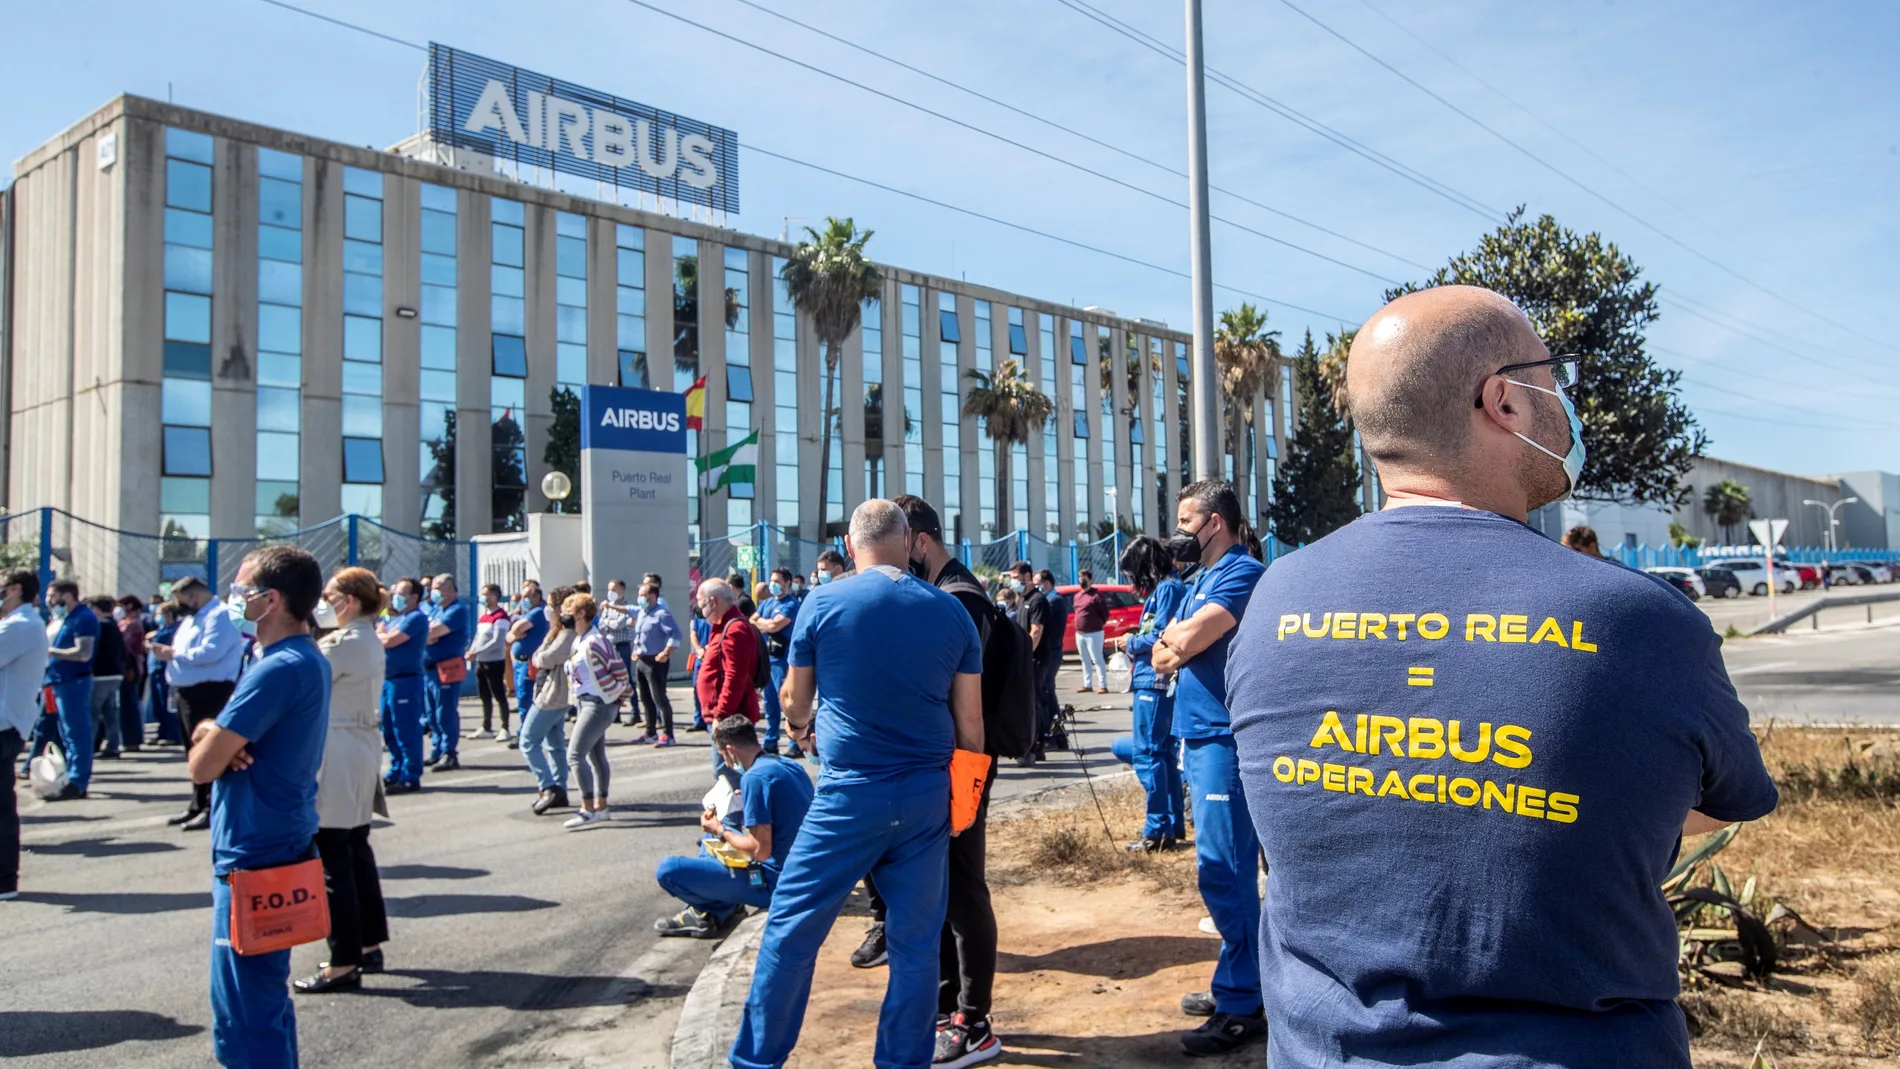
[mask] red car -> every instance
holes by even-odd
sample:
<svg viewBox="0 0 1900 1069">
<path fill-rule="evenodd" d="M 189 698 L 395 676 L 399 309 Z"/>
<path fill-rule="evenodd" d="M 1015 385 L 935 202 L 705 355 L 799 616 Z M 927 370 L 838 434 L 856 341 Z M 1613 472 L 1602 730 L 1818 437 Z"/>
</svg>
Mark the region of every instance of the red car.
<svg viewBox="0 0 1900 1069">
<path fill-rule="evenodd" d="M 1776 562 L 1778 567 L 1783 567 L 1796 571 L 1799 577 L 1799 587 L 1804 590 L 1819 588 L 1822 584 L 1821 570 L 1818 565 L 1793 563 L 1779 557 Z"/>
<path fill-rule="evenodd" d="M 1095 584 L 1094 589 L 1102 593 L 1110 607 L 1109 617 L 1104 629 L 1105 638 L 1110 640 L 1139 628 L 1144 602 L 1133 593 L 1133 588 L 1127 585 Z M 1073 615 L 1064 636 L 1064 653 L 1075 653 L 1077 649 Z M 1056 588 L 1058 594 L 1071 599 L 1080 588 L 1076 585 L 1063 585 Z"/>
</svg>

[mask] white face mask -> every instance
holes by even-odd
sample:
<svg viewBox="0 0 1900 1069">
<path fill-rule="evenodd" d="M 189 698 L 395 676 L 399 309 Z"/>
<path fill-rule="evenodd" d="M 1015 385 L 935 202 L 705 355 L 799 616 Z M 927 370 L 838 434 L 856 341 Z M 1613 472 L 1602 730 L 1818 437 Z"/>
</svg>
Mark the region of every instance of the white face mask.
<svg viewBox="0 0 1900 1069">
<path fill-rule="evenodd" d="M 314 610 L 315 618 L 319 627 L 325 629 L 333 629 L 339 626 L 338 618 L 334 607 L 326 600 L 320 598 Z"/>
</svg>

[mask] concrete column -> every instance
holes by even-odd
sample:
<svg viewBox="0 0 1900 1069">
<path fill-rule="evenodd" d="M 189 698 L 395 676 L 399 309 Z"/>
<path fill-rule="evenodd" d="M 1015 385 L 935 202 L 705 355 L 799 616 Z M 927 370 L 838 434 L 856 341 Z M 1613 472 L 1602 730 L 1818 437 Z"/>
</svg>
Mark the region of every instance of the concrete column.
<svg viewBox="0 0 1900 1069">
<path fill-rule="evenodd" d="M 864 335 L 861 328 L 853 331 L 842 344 L 839 365 L 839 393 L 837 405 L 840 411 L 841 439 L 837 446 L 841 460 L 841 498 L 844 514 L 847 520 L 855 506 L 866 498 L 865 473 L 864 365 L 866 355 L 863 350 Z M 881 354 L 871 354 L 873 360 Z"/>
<path fill-rule="evenodd" d="M 654 389 L 679 392 L 685 387 L 676 384 L 674 364 L 674 290 L 671 234 L 648 227 L 643 235 L 645 244 L 647 349 L 650 380 Z"/>
<path fill-rule="evenodd" d="M 905 469 L 904 448 L 905 426 L 905 410 L 903 389 L 901 285 L 886 277 L 880 303 L 884 345 L 884 436 L 879 478 L 883 495 L 888 499 L 903 492 Z"/>
<path fill-rule="evenodd" d="M 960 342 L 956 345 L 956 393 L 955 410 L 944 414 L 947 419 L 959 424 L 959 467 L 962 474 L 960 508 L 966 518 L 963 527 L 964 537 L 973 542 L 981 542 L 996 537 L 983 531 L 981 525 L 983 497 L 981 486 L 980 458 L 983 452 L 992 450 L 992 443 L 987 433 L 979 432 L 976 421 L 961 416 L 962 400 L 967 397 L 970 387 L 968 372 L 975 369 L 974 302 L 968 295 L 960 295 L 956 312 Z M 991 351 L 993 366 L 999 352 L 993 347 Z M 997 517 L 999 529 L 1008 522 L 1003 517 Z M 995 502 L 993 495 L 988 503 L 993 507 Z M 1007 359 L 1007 347 L 1001 351 Z"/>
<path fill-rule="evenodd" d="M 413 533 L 420 529 L 419 388 L 420 360 L 420 319 L 396 314 L 396 308 L 420 309 L 420 189 L 416 181 L 387 173 L 384 177 L 384 198 L 383 451 L 384 461 L 383 522 L 396 530 Z"/>
<path fill-rule="evenodd" d="M 1253 399 L 1255 448 L 1253 475 L 1257 487 L 1254 513 L 1248 517 L 1258 533 L 1266 531 L 1267 526 L 1265 518 L 1271 486 L 1269 463 L 1270 420 L 1264 387 Z"/>
<path fill-rule="evenodd" d="M 725 448 L 748 430 L 729 427 L 726 410 L 728 395 L 725 353 L 725 319 L 723 245 L 703 240 L 698 243 L 698 324 L 700 373 L 706 377 L 705 414 L 706 435 L 701 451 L 708 454 Z M 728 536 L 727 506 L 730 491 L 723 489 L 713 493 L 702 492 L 702 539 Z"/>
<path fill-rule="evenodd" d="M 1114 350 L 1112 354 L 1109 398 L 1113 411 L 1109 417 L 1113 422 L 1115 433 L 1112 461 L 1117 489 L 1116 510 L 1131 520 L 1134 514 L 1133 496 L 1136 492 L 1130 458 L 1133 451 L 1130 422 L 1127 414 L 1133 406 L 1128 390 L 1128 346 L 1131 339 L 1137 347 L 1137 365 L 1145 355 L 1145 339 L 1119 328 L 1113 332 Z"/>
<path fill-rule="evenodd" d="M 1048 466 L 1055 459 L 1044 456 L 1045 427 L 1031 430 L 1025 450 L 1027 496 L 1024 503 L 1027 529 L 1039 538 L 1046 537 L 1048 500 Z M 1024 310 L 1027 355 L 1023 359 L 1024 374 L 1040 389 L 1053 354 L 1042 351 L 1040 323 L 1045 314 Z M 1001 315 L 992 314 L 992 351 L 1007 353 L 1008 327 L 1006 307 Z M 1055 426 L 1056 416 L 1052 413 L 1049 426 Z"/>
<path fill-rule="evenodd" d="M 212 318 L 213 410 L 212 432 L 211 532 L 214 537 L 250 537 L 255 535 L 256 410 L 255 342 L 257 334 L 257 220 L 256 155 L 251 146 L 221 138 L 217 139 L 213 180 L 214 247 Z"/>
<path fill-rule="evenodd" d="M 527 512 L 543 511 L 548 503 L 538 486 L 547 469 L 543 461 L 552 417 L 551 393 L 556 384 L 556 266 L 557 212 L 550 207 L 528 204 L 525 213 L 525 268 L 527 377 L 522 425 L 526 440 L 525 465 L 527 488 L 524 506 Z"/>
<path fill-rule="evenodd" d="M 826 537 L 825 503 L 817 492 L 821 463 L 821 411 L 823 399 L 823 358 L 811 318 L 802 312 L 797 315 L 795 334 L 798 400 L 797 408 L 798 436 L 799 508 L 798 533 L 801 538 L 820 540 Z"/>
<path fill-rule="evenodd" d="M 942 436 L 941 334 L 938 313 L 940 307 L 936 291 L 920 286 L 919 303 L 919 319 L 921 410 L 919 415 L 924 465 L 923 498 L 934 503 L 945 503 L 945 492 Z M 955 539 L 955 533 L 946 528 L 945 539 Z"/>
<path fill-rule="evenodd" d="M 457 370 L 455 503 L 457 539 L 490 533 L 492 526 L 492 433 L 489 414 L 492 371 L 491 304 L 491 210 L 488 196 L 465 191 L 459 195 L 457 219 Z"/>
<path fill-rule="evenodd" d="M 1090 429 L 1086 453 L 1087 457 L 1086 474 L 1087 529 L 1081 541 L 1094 541 L 1097 527 L 1106 514 L 1105 488 L 1102 479 L 1102 466 L 1104 455 L 1103 415 L 1101 411 L 1100 351 L 1102 337 L 1110 338 L 1111 353 L 1114 342 L 1113 330 L 1085 322 L 1083 339 L 1088 360 L 1084 376 L 1084 389 Z"/>
<path fill-rule="evenodd" d="M 754 395 L 753 412 L 760 431 L 758 473 L 754 514 L 755 522 L 770 522 L 781 527 L 788 527 L 796 518 L 777 517 L 778 466 L 776 462 L 777 433 L 776 414 L 776 370 L 774 357 L 775 291 L 771 274 L 772 258 L 768 253 L 753 251 L 748 254 L 748 296 L 749 322 L 748 343 Z"/>
<path fill-rule="evenodd" d="M 304 163 L 303 298 L 302 321 L 302 403 L 299 470 L 300 514 L 307 519 L 323 519 L 341 514 L 341 429 L 343 165 L 306 156 Z"/>
<path fill-rule="evenodd" d="M 588 239 L 587 274 L 587 326 L 588 332 L 586 381 L 591 384 L 619 385 L 618 338 L 618 284 L 616 226 L 614 220 L 590 216 L 587 221 Z"/>
<path fill-rule="evenodd" d="M 1057 317 L 1054 323 L 1055 353 L 1055 410 L 1057 454 L 1053 461 L 1056 465 L 1056 500 L 1049 505 L 1064 540 L 1072 538 L 1078 521 L 1074 513 L 1073 459 L 1074 453 L 1072 389 L 1070 383 L 1070 320 Z"/>
</svg>

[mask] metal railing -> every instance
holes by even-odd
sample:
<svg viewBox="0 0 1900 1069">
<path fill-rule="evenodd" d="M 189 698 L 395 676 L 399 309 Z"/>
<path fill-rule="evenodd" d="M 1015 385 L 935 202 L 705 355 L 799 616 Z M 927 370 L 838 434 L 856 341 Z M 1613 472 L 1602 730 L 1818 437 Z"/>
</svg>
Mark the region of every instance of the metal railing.
<svg viewBox="0 0 1900 1069">
<path fill-rule="evenodd" d="M 1900 601 L 1900 591 L 1882 591 L 1873 593 L 1829 594 L 1801 608 L 1774 618 L 1750 631 L 1749 636 L 1781 633 L 1803 619 L 1810 619 L 1815 629 L 1819 629 L 1819 613 L 1832 609 L 1865 606 L 1867 611 L 1866 617 L 1868 624 L 1873 622 L 1873 605 Z"/>
</svg>

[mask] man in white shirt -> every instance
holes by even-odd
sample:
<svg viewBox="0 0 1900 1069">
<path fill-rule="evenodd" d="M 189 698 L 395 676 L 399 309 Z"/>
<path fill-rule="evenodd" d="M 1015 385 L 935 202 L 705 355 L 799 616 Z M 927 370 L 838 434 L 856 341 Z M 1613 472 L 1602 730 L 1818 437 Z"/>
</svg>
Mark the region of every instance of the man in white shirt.
<svg viewBox="0 0 1900 1069">
<path fill-rule="evenodd" d="M 0 764 L 11 770 L 39 713 L 40 685 L 49 662 L 49 638 L 34 605 L 40 586 L 38 575 L 30 569 L 17 569 L 4 574 L 0 603 Z M 17 898 L 20 849 L 20 828 L 15 790 L 10 783 L 0 798 L 0 901 Z"/>
<path fill-rule="evenodd" d="M 246 644 L 227 607 L 200 578 L 186 577 L 173 586 L 173 598 L 191 614 L 180 621 L 172 645 L 150 643 L 148 649 L 167 666 L 168 681 L 177 697 L 185 738 L 190 739 L 198 723 L 218 718 L 235 689 Z M 193 798 L 187 809 L 167 821 L 191 832 L 210 828 L 210 784 L 195 785 Z"/>
</svg>

